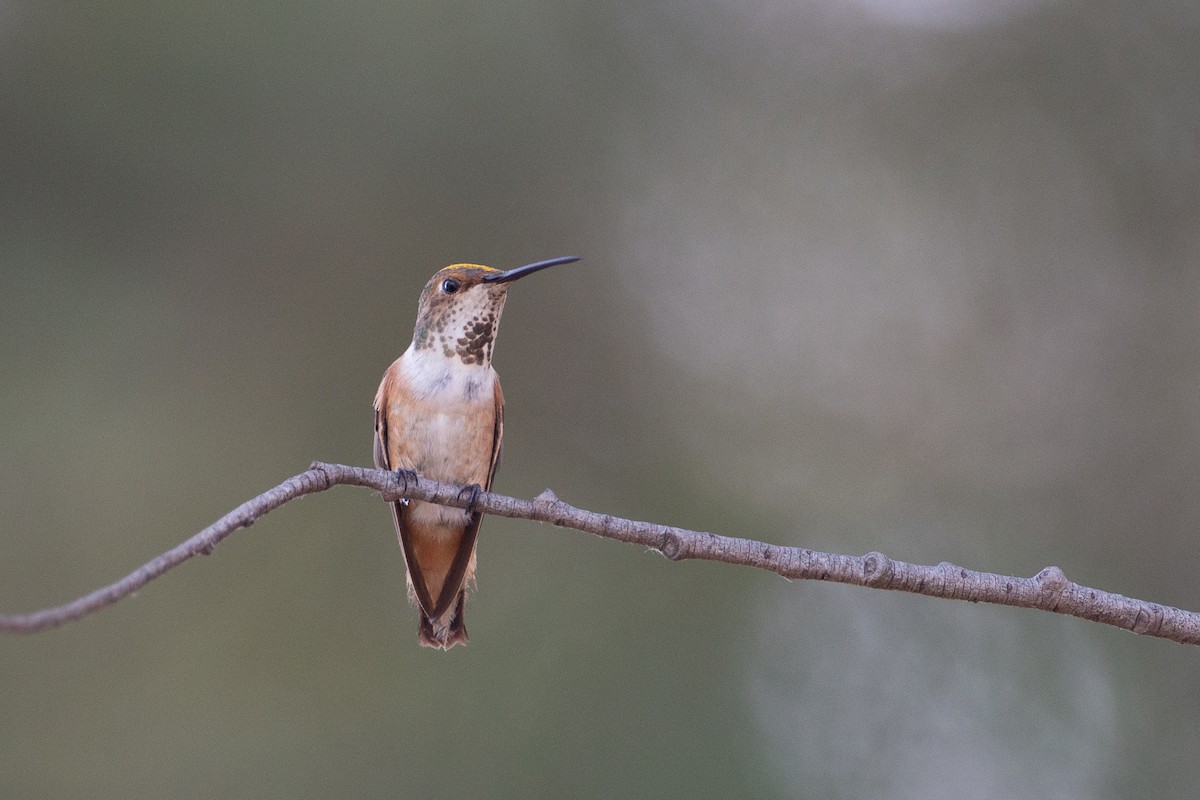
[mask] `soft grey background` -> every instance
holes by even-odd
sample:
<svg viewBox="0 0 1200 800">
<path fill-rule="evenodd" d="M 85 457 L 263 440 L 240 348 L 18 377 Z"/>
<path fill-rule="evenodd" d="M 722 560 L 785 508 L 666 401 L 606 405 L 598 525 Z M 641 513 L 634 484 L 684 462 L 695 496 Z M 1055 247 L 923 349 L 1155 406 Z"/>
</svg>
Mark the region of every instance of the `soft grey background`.
<svg viewBox="0 0 1200 800">
<path fill-rule="evenodd" d="M 0 609 L 25 610 L 64 600 L 117 577 L 315 459 L 369 464 L 372 396 L 382 370 L 408 344 L 419 288 L 436 268 L 463 259 L 504 267 L 575 252 L 586 260 L 525 280 L 512 291 L 496 358 L 510 405 L 499 490 L 529 497 L 547 486 L 585 508 L 785 543 L 1028 575 L 1053 562 L 1078 581 L 1194 609 L 1200 500 L 1200 14 L 1193 3 L 710 0 L 697 3 L 0 3 Z M 803 582 L 712 564 L 672 564 L 640 550 L 524 522 L 490 519 L 484 527 L 469 647 L 445 654 L 419 650 L 388 513 L 369 492 L 344 488 L 288 506 L 109 611 L 52 633 L 0 640 L 0 796 L 17 798 L 244 797 L 657 797 L 1192 798 L 1197 791 L 1198 650 L 1044 614 Z"/>
</svg>

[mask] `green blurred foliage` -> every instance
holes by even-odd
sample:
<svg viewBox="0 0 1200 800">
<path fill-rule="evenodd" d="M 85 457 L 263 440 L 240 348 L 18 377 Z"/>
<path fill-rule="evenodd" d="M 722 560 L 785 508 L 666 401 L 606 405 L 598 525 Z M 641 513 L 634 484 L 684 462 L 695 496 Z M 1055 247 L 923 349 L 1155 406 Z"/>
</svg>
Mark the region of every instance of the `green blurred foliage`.
<svg viewBox="0 0 1200 800">
<path fill-rule="evenodd" d="M 570 502 L 620 515 L 803 545 L 1028 575 L 1053 562 L 1078 581 L 1196 609 L 1194 532 L 1200 527 L 1200 182 L 1199 15 L 1191 3 L 1106 4 L 930 0 L 785 3 L 186 3 L 0 3 L 0 609 L 20 611 L 67 599 L 117 577 L 315 459 L 369 464 L 372 396 L 382 371 L 408 344 L 419 287 L 437 267 L 464 260 L 504 267 L 573 252 L 586 260 L 521 283 L 510 298 L 496 357 L 509 405 L 499 490 L 529 497 L 548 485 Z M 636 549 L 512 520 L 486 521 L 467 649 L 420 651 L 389 518 L 377 497 L 342 489 L 289 505 L 105 613 L 54 632 L 0 641 L 0 797 L 865 797 L 1191 797 L 1197 781 L 1193 650 L 1047 615 L 803 583 L 710 564 L 671 564 Z"/>
</svg>

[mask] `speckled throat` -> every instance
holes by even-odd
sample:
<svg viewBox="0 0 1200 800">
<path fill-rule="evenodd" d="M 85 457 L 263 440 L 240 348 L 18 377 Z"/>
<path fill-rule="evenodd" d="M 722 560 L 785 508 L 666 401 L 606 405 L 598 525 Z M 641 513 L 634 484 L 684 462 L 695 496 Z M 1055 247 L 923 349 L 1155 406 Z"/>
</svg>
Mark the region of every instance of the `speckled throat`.
<svg viewBox="0 0 1200 800">
<path fill-rule="evenodd" d="M 419 350 L 438 349 L 448 358 L 457 358 L 467 365 L 490 365 L 497 331 L 507 292 L 505 286 L 476 285 L 462 294 L 448 296 L 428 291 L 422 298 L 421 308 L 413 338 L 414 347 Z"/>
</svg>

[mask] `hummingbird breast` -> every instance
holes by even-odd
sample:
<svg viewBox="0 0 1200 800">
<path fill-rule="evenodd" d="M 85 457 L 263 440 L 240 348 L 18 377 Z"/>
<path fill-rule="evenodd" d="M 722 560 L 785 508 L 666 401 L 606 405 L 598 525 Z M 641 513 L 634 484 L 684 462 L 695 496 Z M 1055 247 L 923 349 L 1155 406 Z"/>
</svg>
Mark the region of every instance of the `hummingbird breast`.
<svg viewBox="0 0 1200 800">
<path fill-rule="evenodd" d="M 457 358 L 446 358 L 438 351 L 411 348 L 389 368 L 379 394 L 388 422 L 388 455 L 393 468 L 414 469 L 420 475 L 444 482 L 487 485 L 495 446 L 497 410 L 496 404 L 498 376 L 490 366 L 467 364 Z M 468 516 L 463 510 L 422 503 L 413 503 L 410 509 L 414 522 L 442 526 L 462 526 Z"/>
</svg>

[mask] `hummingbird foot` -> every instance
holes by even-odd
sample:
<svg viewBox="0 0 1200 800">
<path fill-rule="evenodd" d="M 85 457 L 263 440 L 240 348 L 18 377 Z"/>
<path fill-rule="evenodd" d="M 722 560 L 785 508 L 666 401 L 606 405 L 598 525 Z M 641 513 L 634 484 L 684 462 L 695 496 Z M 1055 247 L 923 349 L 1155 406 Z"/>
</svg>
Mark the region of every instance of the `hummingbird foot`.
<svg viewBox="0 0 1200 800">
<path fill-rule="evenodd" d="M 479 496 L 482 491 L 482 487 L 477 483 L 466 486 L 459 492 L 458 499 L 462 500 L 465 495 L 469 497 L 465 509 L 468 514 L 474 514 L 476 510 L 476 506 Z"/>
<path fill-rule="evenodd" d="M 415 470 L 405 469 L 396 469 L 395 474 L 397 481 L 401 486 L 401 493 L 407 493 L 410 488 L 415 488 L 419 483 L 417 474 Z M 407 497 L 401 500 L 407 504 Z"/>
</svg>

